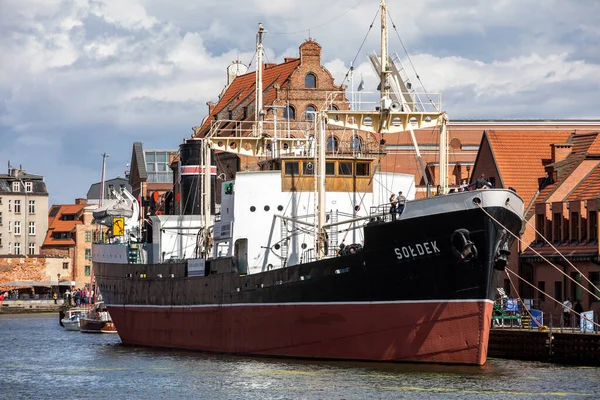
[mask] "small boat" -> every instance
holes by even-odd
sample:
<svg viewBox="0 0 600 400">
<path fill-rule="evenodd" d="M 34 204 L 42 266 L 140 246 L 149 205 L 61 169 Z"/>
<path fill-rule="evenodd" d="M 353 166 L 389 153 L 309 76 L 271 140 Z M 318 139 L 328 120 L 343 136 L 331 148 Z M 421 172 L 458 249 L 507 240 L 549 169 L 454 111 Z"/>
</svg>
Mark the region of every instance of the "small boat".
<svg viewBox="0 0 600 400">
<path fill-rule="evenodd" d="M 80 319 L 81 315 L 79 314 L 75 314 L 71 316 L 63 318 L 61 322 L 65 329 L 69 331 L 79 331 L 80 329 Z"/>
<path fill-rule="evenodd" d="M 80 331 L 83 333 L 117 333 L 117 330 L 108 311 L 104 308 L 103 303 L 98 303 L 96 307 L 89 313 L 80 317 L 79 321 L 80 327 Z"/>
</svg>

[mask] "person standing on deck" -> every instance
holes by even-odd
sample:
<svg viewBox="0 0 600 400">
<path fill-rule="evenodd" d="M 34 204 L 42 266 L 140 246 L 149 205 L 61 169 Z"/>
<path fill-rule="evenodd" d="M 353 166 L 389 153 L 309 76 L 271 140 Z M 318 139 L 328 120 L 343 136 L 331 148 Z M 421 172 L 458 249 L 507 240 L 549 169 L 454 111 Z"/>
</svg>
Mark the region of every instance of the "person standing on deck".
<svg viewBox="0 0 600 400">
<path fill-rule="evenodd" d="M 392 221 L 396 219 L 396 214 L 397 210 L 398 200 L 396 197 L 395 193 L 392 193 L 389 200 L 390 200 L 390 211 L 389 211 L 392 217 Z"/>
<path fill-rule="evenodd" d="M 398 210 L 398 216 L 400 216 L 403 212 L 405 208 L 406 202 L 406 197 L 404 196 L 402 191 L 400 191 L 398 195 L 398 200 L 397 198 L 398 204 L 397 208 Z"/>
</svg>

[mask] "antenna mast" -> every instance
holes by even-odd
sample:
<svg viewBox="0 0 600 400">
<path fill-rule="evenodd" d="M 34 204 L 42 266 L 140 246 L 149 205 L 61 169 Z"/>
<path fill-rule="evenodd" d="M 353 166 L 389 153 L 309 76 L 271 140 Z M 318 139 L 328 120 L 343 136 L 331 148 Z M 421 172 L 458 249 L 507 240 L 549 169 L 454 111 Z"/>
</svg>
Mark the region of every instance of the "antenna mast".
<svg viewBox="0 0 600 400">
<path fill-rule="evenodd" d="M 263 107 L 263 89 L 262 82 L 263 64 L 262 60 L 263 46 L 262 39 L 263 35 L 266 31 L 261 23 L 259 23 L 259 28 L 257 34 L 257 38 L 256 51 L 257 55 L 256 72 L 256 91 L 255 102 L 256 100 L 255 109 L 255 119 L 257 122 L 257 135 L 262 137 L 263 127 L 263 118 L 264 114 Z"/>
</svg>

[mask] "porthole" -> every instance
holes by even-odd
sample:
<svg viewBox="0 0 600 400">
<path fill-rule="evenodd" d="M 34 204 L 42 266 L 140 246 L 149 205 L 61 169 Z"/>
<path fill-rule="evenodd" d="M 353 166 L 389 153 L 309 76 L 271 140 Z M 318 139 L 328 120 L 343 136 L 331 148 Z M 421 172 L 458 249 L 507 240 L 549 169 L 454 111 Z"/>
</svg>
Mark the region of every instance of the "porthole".
<svg viewBox="0 0 600 400">
<path fill-rule="evenodd" d="M 283 206 L 281 205 L 280 204 L 277 208 L 278 211 L 283 211 Z"/>
<path fill-rule="evenodd" d="M 250 209 L 251 212 L 255 212 L 256 208 L 255 206 L 251 206 Z"/>
<path fill-rule="evenodd" d="M 270 210 L 270 206 L 266 205 L 265 204 L 264 209 L 265 211 L 269 211 Z"/>
<path fill-rule="evenodd" d="M 360 206 L 358 205 L 357 204 L 354 208 L 355 212 L 361 211 L 360 210 Z"/>
<path fill-rule="evenodd" d="M 302 243 L 301 246 L 302 249 L 306 249 L 307 247 L 306 243 Z"/>
<path fill-rule="evenodd" d="M 277 250 L 279 250 L 281 246 L 280 245 L 279 243 L 278 243 L 274 245 L 274 248 Z"/>
</svg>

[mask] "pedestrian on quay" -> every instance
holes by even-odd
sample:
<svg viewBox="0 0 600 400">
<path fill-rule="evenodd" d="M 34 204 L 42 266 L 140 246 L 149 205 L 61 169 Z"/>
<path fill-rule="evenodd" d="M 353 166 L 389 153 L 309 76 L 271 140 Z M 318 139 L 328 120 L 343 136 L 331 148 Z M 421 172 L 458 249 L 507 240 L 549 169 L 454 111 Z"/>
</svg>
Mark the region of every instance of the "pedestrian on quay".
<svg viewBox="0 0 600 400">
<path fill-rule="evenodd" d="M 571 317 L 570 319 L 571 313 L 572 304 L 569 297 L 563 303 L 563 309 L 564 325 L 565 327 L 569 327 L 571 322 Z"/>
<path fill-rule="evenodd" d="M 57 304 L 57 299 L 58 297 L 56 292 L 54 292 L 53 295 L 54 304 Z"/>
</svg>

